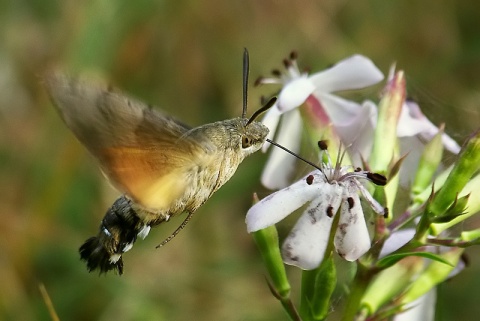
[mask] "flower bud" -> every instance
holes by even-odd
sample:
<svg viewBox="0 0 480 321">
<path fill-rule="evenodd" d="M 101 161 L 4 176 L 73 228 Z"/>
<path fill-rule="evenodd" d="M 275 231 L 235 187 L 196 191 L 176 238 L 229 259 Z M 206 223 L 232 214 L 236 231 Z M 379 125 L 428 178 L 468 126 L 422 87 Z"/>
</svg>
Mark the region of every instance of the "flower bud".
<svg viewBox="0 0 480 321">
<path fill-rule="evenodd" d="M 436 193 L 432 202 L 429 207 L 430 213 L 433 217 L 445 215 L 448 209 L 455 201 L 460 193 L 471 178 L 480 168 L 480 129 L 471 137 L 463 147 L 460 153 L 459 157 L 443 186 L 438 193 Z M 470 191 L 466 191 L 468 195 Z"/>
<path fill-rule="evenodd" d="M 431 141 L 427 143 L 420 159 L 414 182 L 412 188 L 412 193 L 414 197 L 424 191 L 428 186 L 431 182 L 433 177 L 439 166 L 442 158 L 443 150 L 442 136 L 443 134 L 443 127 L 441 127 L 440 130 L 434 137 Z"/>
<path fill-rule="evenodd" d="M 273 288 L 280 297 L 279 299 L 285 299 L 289 297 L 291 287 L 288 280 L 280 251 L 278 235 L 275 225 L 270 226 L 252 233 L 254 239 L 261 254 L 271 279 Z M 256 194 L 254 196 L 254 203 L 258 203 L 258 198 Z"/>
<path fill-rule="evenodd" d="M 370 165 L 372 171 L 385 174 L 394 156 L 394 149 L 397 144 L 397 125 L 402 107 L 405 101 L 406 89 L 405 90 L 406 85 L 403 71 L 398 71 L 388 83 L 386 88 L 386 92 L 379 104 L 378 119 L 376 128 L 372 153 L 370 157 Z"/>
</svg>

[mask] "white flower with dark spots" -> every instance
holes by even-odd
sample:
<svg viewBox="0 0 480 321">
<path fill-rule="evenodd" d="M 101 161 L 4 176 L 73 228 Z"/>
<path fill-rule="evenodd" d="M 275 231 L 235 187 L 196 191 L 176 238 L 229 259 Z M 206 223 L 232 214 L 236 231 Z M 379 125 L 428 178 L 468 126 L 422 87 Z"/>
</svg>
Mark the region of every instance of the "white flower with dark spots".
<svg viewBox="0 0 480 321">
<path fill-rule="evenodd" d="M 272 140 L 276 133 L 276 142 L 297 153 L 299 148 L 302 131 L 302 120 L 298 108 L 309 99 L 315 100 L 314 113 L 317 121 L 326 126 L 330 125 L 348 128 L 352 126 L 352 121 L 358 118 L 364 111 L 359 104 L 331 94 L 340 91 L 364 88 L 382 81 L 384 76 L 371 60 L 361 55 L 354 55 L 321 72 L 310 74 L 300 71 L 297 64 L 296 53 L 292 53 L 289 59 L 284 60 L 285 72 L 274 71 L 274 77 L 268 78 L 259 78 L 255 84 L 279 84 L 283 86 L 278 96 L 278 101 L 265 115 L 263 122 L 270 130 L 268 138 Z M 288 183 L 288 177 L 294 166 L 295 159 L 277 149 L 273 149 L 262 175 L 262 184 L 268 188 L 273 189 L 285 187 Z M 269 148 L 270 144 L 266 142 L 262 148 L 264 152 Z M 281 127 L 276 131 L 281 118 Z"/>
<path fill-rule="evenodd" d="M 359 181 L 359 179 L 367 179 L 378 185 L 385 185 L 387 180 L 384 176 L 361 170 L 354 170 L 349 166 L 341 166 L 339 161 L 334 168 L 329 161 L 299 181 L 266 197 L 252 207 L 247 213 L 246 222 L 248 232 L 254 232 L 275 224 L 305 204 L 309 203 L 290 233 L 285 240 L 282 249 L 283 260 L 287 264 L 294 265 L 306 270 L 316 269 L 324 259 L 331 233 L 334 233 L 334 245 L 337 252 L 345 259 L 349 261 L 355 261 L 370 249 L 371 243 L 360 200 L 360 192 L 376 213 L 384 215 L 388 215 L 387 209 L 379 204 Z M 336 230 L 332 231 L 333 222 L 337 220 L 335 215 L 339 215 Z"/>
</svg>

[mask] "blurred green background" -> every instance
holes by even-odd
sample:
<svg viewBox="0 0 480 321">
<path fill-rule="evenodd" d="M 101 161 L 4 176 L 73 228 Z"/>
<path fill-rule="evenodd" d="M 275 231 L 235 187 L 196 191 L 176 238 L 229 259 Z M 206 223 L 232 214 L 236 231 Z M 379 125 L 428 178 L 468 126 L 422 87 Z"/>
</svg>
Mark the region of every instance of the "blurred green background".
<svg viewBox="0 0 480 321">
<path fill-rule="evenodd" d="M 50 320 L 38 287 L 44 283 L 61 320 L 285 320 L 286 316 L 266 286 L 263 267 L 251 237 L 245 232 L 244 217 L 254 191 L 262 191 L 258 178 L 266 155 L 254 155 L 240 166 L 239 173 L 204 205 L 184 231 L 166 247 L 155 251 L 155 246 L 177 227 L 183 217 L 154 229 L 145 241 L 139 241 L 125 257 L 124 276 L 88 274 L 77 252 L 79 245 L 97 231 L 100 219 L 118 194 L 107 185 L 92 159 L 55 114 L 40 81 L 40 75 L 48 68 L 59 66 L 71 72 L 99 74 L 124 91 L 162 108 L 193 126 L 241 115 L 241 59 L 244 46 L 250 50 L 252 79 L 281 66 L 281 60 L 293 49 L 298 50 L 300 65 L 320 70 L 354 53 L 361 53 L 371 58 L 385 74 L 393 62 L 407 73 L 410 95 L 419 101 L 425 114 L 436 123 L 448 121 L 446 131 L 460 142 L 480 124 L 480 7 L 476 1 L 289 1 L 283 0 L 251 1 L 182 1 L 122 0 L 116 1 L 0 0 L 0 320 Z M 449 283 L 440 287 L 438 320 L 470 320 L 478 318 L 480 287 L 478 251 L 469 250 L 472 266 Z M 250 111 L 257 108 L 260 95 L 273 93 L 272 88 L 250 88 Z M 289 269 L 292 279 L 298 279 L 299 270 Z"/>
</svg>

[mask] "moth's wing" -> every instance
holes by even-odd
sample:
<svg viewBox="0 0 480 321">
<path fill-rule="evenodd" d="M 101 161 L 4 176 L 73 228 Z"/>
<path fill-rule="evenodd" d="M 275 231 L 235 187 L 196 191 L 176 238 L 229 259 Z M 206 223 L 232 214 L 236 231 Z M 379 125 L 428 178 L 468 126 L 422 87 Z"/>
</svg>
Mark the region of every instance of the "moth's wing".
<svg viewBox="0 0 480 321">
<path fill-rule="evenodd" d="M 215 147 L 210 140 L 200 135 L 191 136 L 186 134 L 190 128 L 176 120 L 135 100 L 129 98 L 106 87 L 88 85 L 78 79 L 68 77 L 59 73 L 51 73 L 45 77 L 46 85 L 59 113 L 64 121 L 75 135 L 98 160 L 103 172 L 114 186 L 138 203 L 149 209 L 160 210 L 169 208 L 173 202 L 183 195 L 186 187 L 190 184 L 193 177 L 191 171 L 212 161 Z"/>
</svg>

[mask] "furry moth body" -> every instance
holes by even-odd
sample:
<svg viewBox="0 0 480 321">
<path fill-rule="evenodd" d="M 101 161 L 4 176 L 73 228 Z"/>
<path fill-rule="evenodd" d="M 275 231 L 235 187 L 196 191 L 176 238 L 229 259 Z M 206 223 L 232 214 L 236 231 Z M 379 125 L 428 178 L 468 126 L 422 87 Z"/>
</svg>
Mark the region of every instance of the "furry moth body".
<svg viewBox="0 0 480 321">
<path fill-rule="evenodd" d="M 102 273 L 111 270 L 123 274 L 122 254 L 131 248 L 138 236 L 144 238 L 152 227 L 166 221 L 172 216 L 187 212 L 190 216 L 224 184 L 229 180 L 245 157 L 260 149 L 266 139 L 269 129 L 259 122 L 251 121 L 243 117 L 222 121 L 191 128 L 160 111 L 105 87 L 93 86 L 74 78 L 58 73 L 52 73 L 45 78 L 46 86 L 60 116 L 78 139 L 98 161 L 102 171 L 113 186 L 123 193 L 107 211 L 101 223 L 97 236 L 88 239 L 80 248 L 81 259 L 85 261 L 89 271 L 98 270 Z"/>
</svg>

